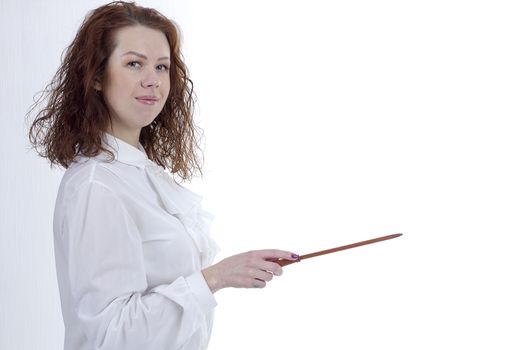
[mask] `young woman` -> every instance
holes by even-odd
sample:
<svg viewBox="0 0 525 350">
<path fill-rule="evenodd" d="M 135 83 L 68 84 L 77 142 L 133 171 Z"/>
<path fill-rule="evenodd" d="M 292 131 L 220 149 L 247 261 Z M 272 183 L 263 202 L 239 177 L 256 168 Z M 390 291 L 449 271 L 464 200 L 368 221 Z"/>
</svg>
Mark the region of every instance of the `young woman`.
<svg viewBox="0 0 525 350">
<path fill-rule="evenodd" d="M 193 121 L 193 99 L 192 84 L 181 56 L 178 30 L 173 23 L 155 10 L 124 2 L 113 2 L 92 11 L 86 18 L 66 53 L 59 69 L 42 99 L 46 104 L 38 113 L 29 132 L 30 140 L 41 156 L 48 158 L 51 163 L 66 168 L 57 196 L 54 219 L 55 255 L 65 329 L 65 350 L 123 349 L 206 349 L 209 340 L 216 301 L 213 293 L 225 287 L 261 288 L 276 275 L 281 275 L 282 269 L 274 260 L 279 259 L 298 259 L 296 254 L 279 250 L 258 250 L 232 256 L 212 265 L 218 249 L 208 233 L 210 214 L 201 209 L 199 197 L 175 181 L 172 174 L 186 181 L 201 170 L 198 155 L 197 133 Z"/>
</svg>

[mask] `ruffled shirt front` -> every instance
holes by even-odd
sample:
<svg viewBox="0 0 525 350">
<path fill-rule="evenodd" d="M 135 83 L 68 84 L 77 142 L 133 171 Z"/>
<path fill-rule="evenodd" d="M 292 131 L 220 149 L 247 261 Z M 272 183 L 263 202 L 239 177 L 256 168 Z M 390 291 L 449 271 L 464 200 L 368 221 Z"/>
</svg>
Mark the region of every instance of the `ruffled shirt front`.
<svg viewBox="0 0 525 350">
<path fill-rule="evenodd" d="M 55 206 L 54 223 L 55 254 L 58 280 L 65 330 L 64 350 L 135 350 L 202 350 L 207 348 L 213 321 L 213 311 L 217 303 L 200 271 L 211 264 L 219 248 L 209 235 L 209 226 L 212 216 L 200 207 L 201 197 L 178 184 L 160 167 L 149 160 L 141 145 L 138 149 L 107 133 L 104 139 L 115 155 L 115 160 L 110 162 L 104 153 L 92 158 L 79 157 L 66 171 L 61 182 Z"/>
</svg>

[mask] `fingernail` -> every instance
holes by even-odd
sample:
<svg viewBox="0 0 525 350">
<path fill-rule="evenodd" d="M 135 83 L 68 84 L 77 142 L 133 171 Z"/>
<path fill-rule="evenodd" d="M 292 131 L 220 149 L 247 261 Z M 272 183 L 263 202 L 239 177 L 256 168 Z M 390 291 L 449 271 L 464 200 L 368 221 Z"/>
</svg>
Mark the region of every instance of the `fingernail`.
<svg viewBox="0 0 525 350">
<path fill-rule="evenodd" d="M 291 257 L 294 259 L 298 259 L 299 257 L 300 256 L 296 254 L 292 254 Z"/>
</svg>

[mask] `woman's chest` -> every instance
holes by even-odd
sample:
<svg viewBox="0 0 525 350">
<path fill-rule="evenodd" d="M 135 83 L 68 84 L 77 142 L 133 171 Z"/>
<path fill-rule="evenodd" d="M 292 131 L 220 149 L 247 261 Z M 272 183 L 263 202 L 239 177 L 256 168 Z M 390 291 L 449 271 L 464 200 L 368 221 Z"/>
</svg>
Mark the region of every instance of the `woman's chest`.
<svg viewBox="0 0 525 350">
<path fill-rule="evenodd" d="M 147 183 L 142 182 L 131 185 L 135 190 L 128 192 L 126 200 L 128 210 L 141 237 L 144 259 L 144 265 L 149 287 L 173 282 L 177 277 L 189 275 L 194 272 L 201 269 L 200 253 L 191 235 L 180 219 L 175 215 L 168 212 L 159 199 L 158 190 L 150 187 Z M 175 195 L 177 194 L 164 193 L 164 195 Z"/>
</svg>

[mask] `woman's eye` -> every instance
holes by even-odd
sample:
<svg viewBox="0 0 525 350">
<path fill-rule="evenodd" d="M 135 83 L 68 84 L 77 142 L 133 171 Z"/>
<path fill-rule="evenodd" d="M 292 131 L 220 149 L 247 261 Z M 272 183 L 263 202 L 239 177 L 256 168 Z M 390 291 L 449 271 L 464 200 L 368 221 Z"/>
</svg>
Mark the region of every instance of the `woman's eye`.
<svg viewBox="0 0 525 350">
<path fill-rule="evenodd" d="M 137 61 L 130 61 L 127 65 L 127 66 L 132 68 L 137 69 L 141 68 L 142 66 L 141 62 Z M 161 64 L 155 67 L 159 71 L 169 71 L 169 66 L 165 65 L 166 64 Z"/>
<path fill-rule="evenodd" d="M 132 61 L 127 64 L 127 65 L 132 68 L 139 68 L 140 66 L 140 62 L 136 61 Z"/>
</svg>

